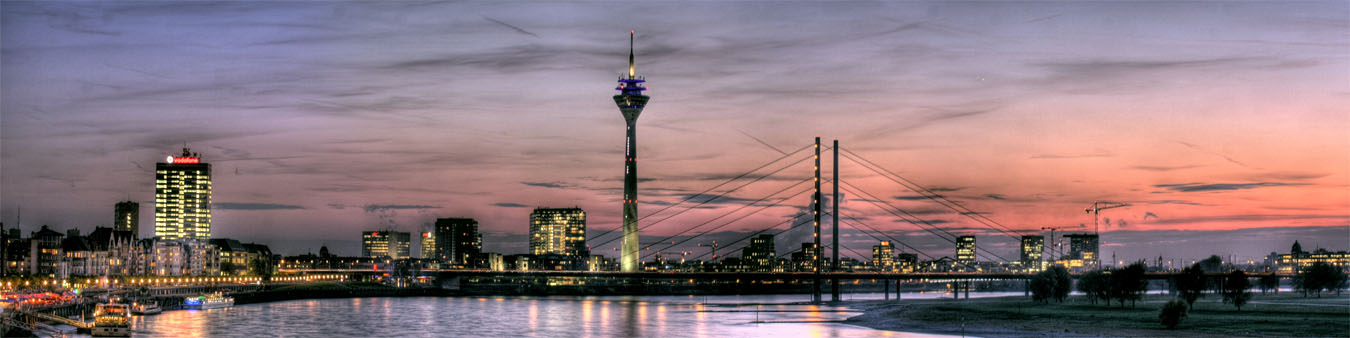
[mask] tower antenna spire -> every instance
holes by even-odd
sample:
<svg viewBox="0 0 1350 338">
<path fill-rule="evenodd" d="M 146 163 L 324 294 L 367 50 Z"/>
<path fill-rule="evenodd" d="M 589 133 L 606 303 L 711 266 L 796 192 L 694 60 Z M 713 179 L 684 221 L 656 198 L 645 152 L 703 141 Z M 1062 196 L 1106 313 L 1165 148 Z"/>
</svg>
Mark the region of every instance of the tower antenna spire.
<svg viewBox="0 0 1350 338">
<path fill-rule="evenodd" d="M 634 42 L 635 30 L 630 30 L 630 38 L 629 71 L 629 79 L 633 79 L 635 76 L 635 66 L 634 47 L 633 49 Z"/>
</svg>

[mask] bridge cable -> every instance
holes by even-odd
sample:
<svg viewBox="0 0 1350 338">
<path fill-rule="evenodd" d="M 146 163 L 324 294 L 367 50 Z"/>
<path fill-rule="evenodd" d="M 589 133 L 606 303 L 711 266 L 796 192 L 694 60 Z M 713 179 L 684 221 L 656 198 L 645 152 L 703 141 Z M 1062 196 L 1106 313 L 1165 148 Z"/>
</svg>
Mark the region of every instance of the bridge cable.
<svg viewBox="0 0 1350 338">
<path fill-rule="evenodd" d="M 690 228 L 686 229 L 647 246 L 643 249 L 648 249 L 656 245 L 658 245 L 695 229 L 705 226 L 721 218 L 735 213 L 741 210 L 754 205 L 799 185 L 813 181 L 814 177 L 797 182 L 769 195 L 747 204 Z M 766 206 L 761 207 L 760 210 L 746 214 L 698 234 L 679 241 L 663 248 L 657 251 L 665 250 L 724 227 L 734 223 L 749 216 L 757 214 L 758 212 L 778 205 L 785 201 L 814 189 L 814 187 L 809 187 L 805 190 L 791 194 L 786 197 Z M 650 254 L 644 254 L 639 257 L 645 257 Z"/>
<path fill-rule="evenodd" d="M 1020 241 L 1020 233 L 1015 230 L 989 218 L 981 213 L 970 209 L 922 186 L 853 152 L 841 147 L 845 157 L 876 173 L 901 185 L 945 207 L 949 208 L 990 228 L 1003 233 L 1009 237 Z"/>
<path fill-rule="evenodd" d="M 693 194 L 686 197 L 680 201 L 666 206 L 655 212 L 647 215 L 639 217 L 639 221 L 658 214 L 683 203 L 704 195 L 722 186 L 732 182 L 771 165 L 801 151 L 808 149 L 813 146 L 809 144 L 766 163 L 747 172 L 741 174 L 705 190 L 697 194 Z M 610 229 L 589 239 L 592 241 L 615 231 L 622 230 L 622 225 L 618 228 Z"/>
<path fill-rule="evenodd" d="M 847 182 L 841 180 L 841 183 L 849 190 L 860 195 L 865 195 L 865 197 L 870 197 L 869 202 L 877 206 L 899 218 L 907 218 L 897 213 L 878 204 L 883 203 L 901 213 L 907 215 L 911 224 L 919 225 L 923 229 L 952 244 L 956 243 L 954 239 L 956 235 L 941 229 L 927 221 L 922 219 L 879 198 L 875 195 L 870 193 Z M 986 252 L 987 255 L 991 255 L 998 258 L 1002 261 L 1008 261 L 996 254 Z M 938 231 L 952 237 L 952 239 L 939 235 Z M 980 251 L 977 250 L 977 256 Z"/>
</svg>

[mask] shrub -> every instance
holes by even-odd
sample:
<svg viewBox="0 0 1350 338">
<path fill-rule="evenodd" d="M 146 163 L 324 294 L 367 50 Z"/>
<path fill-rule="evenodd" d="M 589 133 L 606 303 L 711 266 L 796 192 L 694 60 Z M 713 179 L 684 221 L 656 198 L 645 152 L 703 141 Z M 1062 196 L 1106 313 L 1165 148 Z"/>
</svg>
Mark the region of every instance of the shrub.
<svg viewBox="0 0 1350 338">
<path fill-rule="evenodd" d="M 1187 318 L 1187 303 L 1182 300 L 1174 299 L 1167 302 L 1161 309 L 1159 316 L 1162 325 L 1169 329 L 1173 329 L 1177 327 L 1183 319 Z"/>
</svg>

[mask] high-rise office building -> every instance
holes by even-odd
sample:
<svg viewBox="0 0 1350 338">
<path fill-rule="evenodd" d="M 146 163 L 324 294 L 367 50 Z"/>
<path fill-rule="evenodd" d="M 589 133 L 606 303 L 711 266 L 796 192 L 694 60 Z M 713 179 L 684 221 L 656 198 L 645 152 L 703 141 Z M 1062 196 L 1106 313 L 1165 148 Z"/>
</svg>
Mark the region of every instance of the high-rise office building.
<svg viewBox="0 0 1350 338">
<path fill-rule="evenodd" d="M 139 203 L 132 201 L 124 201 L 115 204 L 115 218 L 113 230 L 118 231 L 128 231 L 134 236 L 139 236 Z"/>
<path fill-rule="evenodd" d="M 410 233 L 385 230 L 386 231 L 367 231 L 362 233 L 362 256 L 372 258 L 388 257 L 397 260 L 397 259 L 410 258 Z"/>
<path fill-rule="evenodd" d="M 531 213 L 530 222 L 530 253 L 535 255 L 552 254 L 558 254 L 563 256 L 584 258 L 589 256 L 589 251 L 586 245 L 586 214 L 581 208 L 537 208 Z"/>
<path fill-rule="evenodd" d="M 420 257 L 424 259 L 431 259 L 436 258 L 438 254 L 436 249 L 434 231 L 430 232 L 421 232 L 421 238 Z"/>
<path fill-rule="evenodd" d="M 1097 234 L 1085 234 L 1067 234 L 1063 236 L 1069 243 L 1070 247 L 1070 251 L 1067 258 L 1069 262 L 1070 267 L 1075 267 L 1079 264 L 1088 267 L 1099 266 L 1099 243 Z M 1071 262 L 1074 260 L 1081 260 L 1081 262 Z"/>
<path fill-rule="evenodd" d="M 914 253 L 906 253 L 902 252 L 897 255 L 897 259 L 896 263 L 898 271 L 907 273 L 914 272 L 918 265 L 918 255 Z"/>
<path fill-rule="evenodd" d="M 873 246 L 872 261 L 872 265 L 879 271 L 895 271 L 894 256 L 894 249 L 891 242 L 887 240 L 883 240 L 877 245 Z"/>
<path fill-rule="evenodd" d="M 183 238 L 207 240 L 211 237 L 211 207 L 212 185 L 210 164 L 202 162 L 199 155 L 191 152 L 185 147 L 181 156 L 169 156 L 165 162 L 156 164 L 155 236 L 170 240 Z"/>
<path fill-rule="evenodd" d="M 1044 237 L 1039 235 L 1026 235 L 1021 237 L 1021 250 L 1020 261 L 1024 269 L 1030 272 L 1034 272 L 1043 270 L 1042 256 L 1044 247 Z"/>
<path fill-rule="evenodd" d="M 637 198 L 636 121 L 649 100 L 649 96 L 642 94 L 646 89 L 644 84 L 645 80 L 642 76 L 637 76 L 635 72 L 635 61 L 633 49 L 633 44 L 635 32 L 630 32 L 630 40 L 629 69 L 626 79 L 622 75 L 618 81 L 620 94 L 612 96 L 626 121 L 625 167 L 623 211 L 622 226 L 623 234 L 621 248 L 621 271 L 633 272 L 639 270 L 639 239 L 637 217 Z"/>
<path fill-rule="evenodd" d="M 976 260 L 976 240 L 975 236 L 959 236 L 956 240 L 956 262 L 962 264 L 973 264 Z"/>
<path fill-rule="evenodd" d="M 476 267 L 476 263 L 481 257 L 482 248 L 481 235 L 478 230 L 478 222 L 471 218 L 437 218 L 435 225 L 434 233 L 436 252 L 436 258 L 451 264 L 461 264 L 471 267 Z"/>
<path fill-rule="evenodd" d="M 746 271 L 753 272 L 773 272 L 775 263 L 777 257 L 774 246 L 774 236 L 771 234 L 763 234 L 751 239 L 751 243 L 743 249 L 742 258 L 742 264 L 746 267 Z"/>
</svg>

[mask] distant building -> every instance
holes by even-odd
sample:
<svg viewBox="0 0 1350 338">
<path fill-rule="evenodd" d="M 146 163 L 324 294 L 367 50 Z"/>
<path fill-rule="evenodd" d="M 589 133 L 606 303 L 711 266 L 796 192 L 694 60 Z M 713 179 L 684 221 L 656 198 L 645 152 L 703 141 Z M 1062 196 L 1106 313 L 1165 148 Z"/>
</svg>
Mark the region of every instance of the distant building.
<svg viewBox="0 0 1350 338">
<path fill-rule="evenodd" d="M 814 272 L 816 267 L 816 262 L 819 258 L 820 252 L 819 248 L 812 242 L 802 243 L 800 250 L 791 254 L 790 258 L 791 264 L 796 271 L 801 272 Z"/>
<path fill-rule="evenodd" d="M 894 252 L 894 248 L 889 240 L 881 240 L 879 245 L 873 245 L 872 256 L 872 264 L 876 270 L 886 272 L 895 271 Z"/>
<path fill-rule="evenodd" d="M 471 218 L 438 218 L 435 223 L 433 237 L 435 238 L 436 258 L 451 264 L 461 265 L 471 268 L 478 267 L 482 249 L 481 235 L 478 230 L 478 222 Z"/>
<path fill-rule="evenodd" d="M 742 258 L 742 262 L 748 272 L 772 272 L 777 258 L 774 246 L 774 236 L 770 234 L 762 234 L 752 239 L 750 244 L 743 249 Z"/>
<path fill-rule="evenodd" d="M 434 232 L 422 232 L 419 258 L 420 257 L 424 259 L 434 259 L 438 258 L 435 242 L 435 237 Z"/>
<path fill-rule="evenodd" d="M 1029 272 L 1037 272 L 1043 270 L 1043 261 L 1042 256 L 1044 248 L 1044 236 L 1036 235 L 1026 235 L 1021 237 L 1021 249 L 1020 262 L 1023 269 Z"/>
<path fill-rule="evenodd" d="M 115 204 L 115 217 L 113 230 L 120 231 L 127 231 L 135 236 L 139 236 L 139 203 L 132 201 L 124 201 Z"/>
<path fill-rule="evenodd" d="M 900 272 L 909 273 L 916 271 L 919 263 L 917 254 L 913 253 L 898 253 L 896 262 L 897 268 Z"/>
<path fill-rule="evenodd" d="M 1069 243 L 1070 249 L 1069 253 L 1065 258 L 1065 265 L 1069 268 L 1093 268 L 1099 266 L 1099 238 L 1097 234 L 1067 234 L 1063 236 Z"/>
<path fill-rule="evenodd" d="M 1350 252 L 1344 251 L 1331 252 L 1325 249 L 1317 249 L 1312 252 L 1305 252 L 1296 244 L 1290 254 L 1282 254 L 1278 256 L 1277 265 L 1278 272 L 1284 274 L 1294 274 L 1315 263 L 1321 262 L 1329 264 L 1343 271 L 1350 270 Z"/>
<path fill-rule="evenodd" d="M 207 240 L 211 238 L 211 209 L 212 185 L 210 164 L 201 162 L 198 154 L 191 153 L 188 148 L 184 148 L 181 156 L 171 156 L 163 163 L 156 163 L 155 231 L 154 236 L 169 240 L 183 238 Z"/>
<path fill-rule="evenodd" d="M 970 265 L 975 263 L 976 259 L 976 249 L 977 249 L 975 236 L 959 236 L 956 240 L 956 262 L 960 264 Z"/>
<path fill-rule="evenodd" d="M 31 235 L 29 259 L 29 273 L 35 275 L 49 275 L 54 276 L 60 272 L 59 265 L 64 257 L 62 243 L 65 236 L 58 232 L 54 231 L 43 225 L 39 231 L 35 231 Z"/>
<path fill-rule="evenodd" d="M 534 255 L 555 254 L 579 258 L 584 262 L 589 255 L 589 251 L 586 245 L 586 214 L 581 208 L 537 208 L 531 213 L 530 224 L 530 252 Z"/>
<path fill-rule="evenodd" d="M 386 257 L 396 260 L 406 258 L 410 258 L 410 241 L 411 235 L 407 232 L 401 232 L 387 230 L 383 231 L 367 231 L 362 233 L 362 257 L 377 258 Z"/>
</svg>

